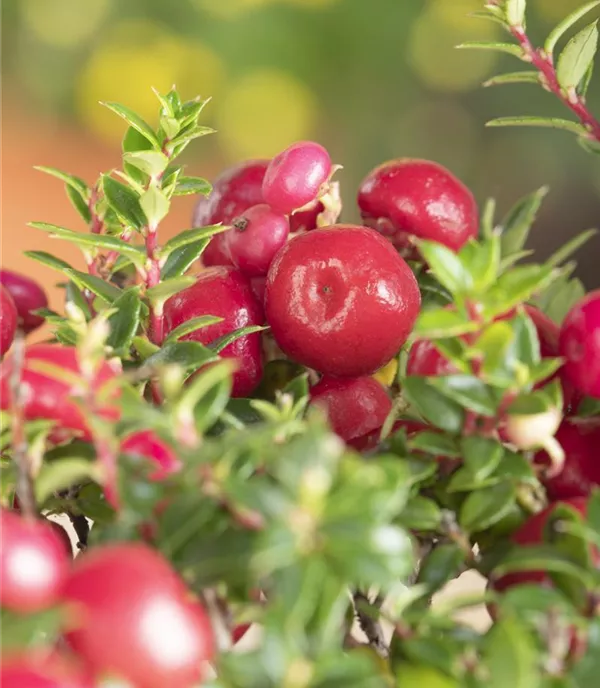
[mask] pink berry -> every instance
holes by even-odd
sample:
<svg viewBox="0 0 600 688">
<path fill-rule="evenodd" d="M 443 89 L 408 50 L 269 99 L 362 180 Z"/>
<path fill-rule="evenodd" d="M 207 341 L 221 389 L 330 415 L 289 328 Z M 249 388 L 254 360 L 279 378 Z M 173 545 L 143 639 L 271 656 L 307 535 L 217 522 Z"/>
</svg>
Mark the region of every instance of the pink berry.
<svg viewBox="0 0 600 688">
<path fill-rule="evenodd" d="M 7 289 L 0 284 L 0 356 L 4 356 L 12 344 L 16 330 L 18 316 L 14 301 Z"/>
<path fill-rule="evenodd" d="M 566 359 L 565 366 L 565 373 L 577 390 L 586 395 L 600 399 L 600 289 L 589 293 L 575 305 L 567 315 L 562 325 L 559 340 L 560 354 Z"/>
<path fill-rule="evenodd" d="M 2 509 L 0 513 L 0 534 L 1 538 L 0 561 L 0 569 L 2 584 L 0 588 L 0 602 L 2 607 L 20 613 L 28 613 L 42 610 L 56 603 L 59 598 L 71 558 L 67 553 L 64 540 L 46 520 L 32 521 L 27 520 L 17 513 Z"/>
<path fill-rule="evenodd" d="M 357 378 L 345 379 L 323 377 L 311 390 L 311 404 L 319 406 L 326 412 L 333 431 L 339 435 L 343 440 L 348 441 L 364 436 L 383 425 L 391 409 L 391 400 L 385 388 L 377 381 L 371 377 L 366 376 Z"/>
<path fill-rule="evenodd" d="M 302 141 L 293 144 L 282 152 L 273 158 L 268 167 L 264 178 L 262 187 L 264 200 L 275 210 L 287 214 L 306 205 L 317 198 L 324 183 L 329 179 L 332 169 L 330 157 L 327 151 L 319 144 L 308 141 Z"/>
<path fill-rule="evenodd" d="M 358 203 L 364 223 L 377 229 L 391 238 L 394 243 L 406 243 L 407 234 L 440 243 L 455 251 L 459 250 L 468 240 L 477 236 L 479 223 L 479 215 L 475 200 L 469 189 L 445 168 L 433 162 L 409 158 L 390 161 L 372 170 L 362 182 L 358 195 Z"/>
<path fill-rule="evenodd" d="M 74 657 L 63 655 L 46 647 L 41 647 L 28 650 L 26 654 L 22 652 L 3 657 L 0 669 L 0 685 L 4 688 L 94 688 L 95 684 L 92 679 Z"/>
<path fill-rule="evenodd" d="M 275 212 L 267 204 L 260 204 L 250 208 L 232 221 L 233 229 L 226 233 L 225 246 L 230 257 L 236 267 L 249 277 L 257 277 L 266 275 L 275 254 L 286 242 L 289 232 L 289 222 L 285 215 Z"/>
<path fill-rule="evenodd" d="M 33 314 L 32 311 L 47 307 L 48 303 L 47 297 L 44 291 L 38 283 L 26 276 L 3 268 L 0 272 L 0 282 L 8 291 L 12 297 L 17 310 L 19 326 L 26 334 L 39 327 L 44 323 L 44 319 L 40 316 Z"/>
<path fill-rule="evenodd" d="M 132 433 L 123 440 L 121 444 L 121 451 L 126 454 L 147 460 L 156 466 L 156 469 L 150 474 L 149 479 L 153 481 L 162 481 L 170 475 L 179 471 L 182 464 L 173 450 L 169 445 L 151 430 L 143 430 Z"/>
</svg>

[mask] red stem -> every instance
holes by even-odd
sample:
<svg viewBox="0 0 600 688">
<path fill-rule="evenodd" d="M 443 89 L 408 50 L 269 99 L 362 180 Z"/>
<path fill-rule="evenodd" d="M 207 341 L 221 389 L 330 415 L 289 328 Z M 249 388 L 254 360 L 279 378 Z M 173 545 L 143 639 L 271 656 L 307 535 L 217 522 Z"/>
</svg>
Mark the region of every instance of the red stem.
<svg viewBox="0 0 600 688">
<path fill-rule="evenodd" d="M 600 142 L 600 123 L 586 107 L 585 98 L 577 93 L 575 88 L 565 91 L 559 84 L 552 56 L 542 50 L 534 47 L 522 27 L 518 26 L 510 26 L 511 33 L 518 42 L 528 59 L 542 75 L 546 88 L 560 99 L 562 103 L 572 111 L 589 133 L 589 138 Z"/>
</svg>

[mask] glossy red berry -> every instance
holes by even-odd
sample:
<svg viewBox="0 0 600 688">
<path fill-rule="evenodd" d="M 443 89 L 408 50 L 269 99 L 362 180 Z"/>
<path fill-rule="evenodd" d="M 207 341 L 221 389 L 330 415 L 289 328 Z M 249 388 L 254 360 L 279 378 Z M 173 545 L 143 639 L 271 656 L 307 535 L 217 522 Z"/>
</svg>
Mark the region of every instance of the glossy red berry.
<svg viewBox="0 0 600 688">
<path fill-rule="evenodd" d="M 596 290 L 589 293 L 574 306 L 567 315 L 561 327 L 559 341 L 560 353 L 566 360 L 564 368 L 566 374 L 576 389 L 583 394 L 600 399 L 600 290 Z"/>
<path fill-rule="evenodd" d="M 558 475 L 548 478 L 541 478 L 549 497 L 553 501 L 588 496 L 594 486 L 600 485 L 600 462 L 598 458 L 598 446 L 600 446 L 600 425 L 597 420 L 593 421 L 575 421 L 566 418 L 561 424 L 555 436 L 565 452 L 565 460 L 562 470 Z M 535 459 L 536 463 L 543 465 L 551 465 L 551 460 L 544 450 L 536 454 Z"/>
<path fill-rule="evenodd" d="M 261 276 L 259 277 L 255 277 L 250 279 L 252 290 L 258 302 L 264 307 L 265 298 L 266 282 L 266 276 Z"/>
<path fill-rule="evenodd" d="M 436 347 L 434 341 L 424 339 L 422 340 L 417 340 L 410 349 L 407 361 L 406 374 L 410 376 L 426 376 L 430 377 L 451 375 L 457 372 L 456 368 L 449 360 L 444 357 Z"/>
<path fill-rule="evenodd" d="M 37 328 L 43 324 L 44 320 L 41 316 L 35 315 L 32 311 L 48 307 L 48 302 L 47 297 L 43 289 L 38 283 L 26 276 L 3 268 L 0 272 L 0 283 L 8 290 L 14 301 L 18 316 L 18 325 L 26 334 Z"/>
<path fill-rule="evenodd" d="M 277 252 L 286 242 L 289 234 L 290 228 L 287 216 L 274 211 L 267 204 L 259 204 L 248 209 L 232 221 L 232 230 L 226 232 L 224 244 L 233 264 L 249 277 L 258 277 L 266 275 L 273 258 Z"/>
<path fill-rule="evenodd" d="M 250 207 L 264 202 L 262 192 L 262 183 L 269 160 L 248 160 L 226 170 L 215 180 L 212 191 L 208 197 L 200 197 L 195 206 L 193 217 L 193 227 L 207 226 L 221 222 L 227 224 Z M 212 239 L 202 255 L 202 261 L 205 266 L 222 265 L 233 265 L 224 243 L 225 235 L 220 233 Z"/>
<path fill-rule="evenodd" d="M 317 200 L 312 203 L 307 209 L 295 212 L 289 216 L 290 229 L 291 233 L 305 231 L 309 231 L 318 227 L 318 216 L 325 210 L 323 203 Z"/>
<path fill-rule="evenodd" d="M 273 158 L 266 171 L 262 186 L 264 201 L 277 211 L 287 214 L 306 205 L 317 198 L 323 186 L 330 176 L 332 171 L 331 159 L 326 149 L 316 143 L 308 141 L 301 141 L 293 144 Z"/>
<path fill-rule="evenodd" d="M 0 285 L 0 356 L 4 356 L 12 344 L 17 327 L 17 311 L 13 300 L 7 289 Z"/>
<path fill-rule="evenodd" d="M 389 243 L 372 229 L 349 225 L 338 225 L 299 235 L 287 243 L 277 254 L 268 273 L 265 298 L 267 319 L 277 344 L 292 359 L 325 374 L 341 377 L 356 377 L 374 372 L 390 361 L 403 345 L 411 331 L 419 311 L 420 293 L 413 272 Z"/>
<path fill-rule="evenodd" d="M 149 480 L 158 481 L 164 480 L 170 475 L 179 471 L 182 465 L 176 454 L 170 446 L 155 433 L 150 430 L 141 430 L 133 433 L 127 436 L 121 443 L 121 449 L 122 453 L 137 457 L 151 462 L 156 468 L 149 476 Z"/>
<path fill-rule="evenodd" d="M 18 613 L 27 613 L 40 611 L 53 605 L 58 601 L 71 559 L 65 549 L 65 543 L 52 526 L 45 520 L 28 521 L 17 513 L 2 509 L 0 513 L 0 576 L 2 583 L 0 587 L 0 606 Z"/>
<path fill-rule="evenodd" d="M 26 347 L 21 378 L 21 388 L 24 402 L 23 409 L 26 420 L 46 419 L 56 421 L 56 426 L 52 436 L 53 441 L 57 441 L 76 434 L 86 439 L 90 438 L 90 431 L 81 406 L 75 400 L 81 397 L 85 388 L 75 347 L 58 344 L 36 344 Z M 117 421 L 121 412 L 116 404 L 119 397 L 119 389 L 113 384 L 109 389 L 107 384 L 115 381 L 116 371 L 104 361 L 96 372 L 92 387 L 97 404 L 96 415 L 111 421 Z M 10 383 L 14 362 L 10 355 L 0 365 L 0 408 L 6 411 L 12 404 L 12 395 Z M 44 366 L 56 369 L 56 378 L 53 371 L 44 370 Z M 66 377 L 58 378 L 63 370 Z"/>
<path fill-rule="evenodd" d="M 386 390 L 380 383 L 369 376 L 355 378 L 345 379 L 323 377 L 310 391 L 311 404 L 320 406 L 326 413 L 333 431 L 346 441 L 362 436 L 382 426 L 391 409 L 391 400 Z"/>
<path fill-rule="evenodd" d="M 358 196 L 358 203 L 364 224 L 383 230 L 394 240 L 405 241 L 405 236 L 410 235 L 442 244 L 457 252 L 468 240 L 477 236 L 479 221 L 478 207 L 470 190 L 448 170 L 439 164 L 425 160 L 402 158 L 382 164 L 370 172 L 360 185 Z"/>
<path fill-rule="evenodd" d="M 35 653 L 14 655 L 2 658 L 0 669 L 0 685 L 4 688 L 94 688 L 94 682 L 81 667 L 77 665 L 73 659 L 64 657 L 55 653 L 48 654 L 48 648 Z"/>
<path fill-rule="evenodd" d="M 183 582 L 159 553 L 142 544 L 120 543 L 93 549 L 78 558 L 64 587 L 64 601 L 71 604 L 73 629 L 67 636 L 68 643 L 85 661 L 96 676 L 109 675 L 127 680 L 138 688 L 191 688 L 201 683 L 204 662 L 211 659 L 214 651 L 213 635 L 208 618 L 200 604 L 191 600 Z"/>
<path fill-rule="evenodd" d="M 249 280 L 239 271 L 233 268 L 220 266 L 206 269 L 199 274 L 195 284 L 172 297 L 165 305 L 165 318 L 168 331 L 173 329 L 193 318 L 203 315 L 212 315 L 224 318 L 221 322 L 195 331 L 181 338 L 207 344 L 242 327 L 264 324 L 264 313 L 253 292 Z M 222 357 L 235 359 L 240 367 L 234 375 L 233 396 L 247 396 L 255 389 L 262 375 L 262 349 L 260 332 L 238 338 L 221 352 Z"/>
</svg>

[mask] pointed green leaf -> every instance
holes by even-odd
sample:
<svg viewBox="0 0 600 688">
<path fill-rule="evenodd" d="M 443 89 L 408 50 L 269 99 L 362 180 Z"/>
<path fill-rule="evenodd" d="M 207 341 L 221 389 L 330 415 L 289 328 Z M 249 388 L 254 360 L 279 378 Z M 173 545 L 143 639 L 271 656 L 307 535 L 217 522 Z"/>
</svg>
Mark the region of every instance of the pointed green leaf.
<svg viewBox="0 0 600 688">
<path fill-rule="evenodd" d="M 422 583 L 427 585 L 432 592 L 441 588 L 449 581 L 459 575 L 464 564 L 464 553 L 459 546 L 453 543 L 443 543 L 435 546 L 433 550 L 427 555 L 421 564 L 417 580 L 417 583 Z"/>
<path fill-rule="evenodd" d="M 495 233 L 487 239 L 482 241 L 470 241 L 459 251 L 459 257 L 465 268 L 469 273 L 473 282 L 473 286 L 474 290 L 483 292 L 492 284 L 495 282 L 498 276 L 501 252 L 501 242 L 499 233 Z"/>
<path fill-rule="evenodd" d="M 185 273 L 201 255 L 210 241 L 210 237 L 202 240 L 187 244 L 175 249 L 169 255 L 164 265 L 161 269 L 161 279 L 165 280 L 179 276 Z"/>
<path fill-rule="evenodd" d="M 461 438 L 461 449 L 464 465 L 476 480 L 483 480 L 492 474 L 499 464 L 505 450 L 499 441 L 489 438 L 474 435 Z"/>
<path fill-rule="evenodd" d="M 430 384 L 441 393 L 467 409 L 479 414 L 486 416 L 494 416 L 497 409 L 497 402 L 492 395 L 488 386 L 483 382 L 477 378 L 471 375 L 466 375 L 458 374 L 456 375 L 441 376 L 429 379 Z"/>
<path fill-rule="evenodd" d="M 82 289 L 87 289 L 103 299 L 109 304 L 116 300 L 122 292 L 122 290 L 100 278 L 74 269 L 63 270 L 64 274 L 71 278 L 76 285 Z"/>
<path fill-rule="evenodd" d="M 218 224 L 205 227 L 196 228 L 185 230 L 181 232 L 166 242 L 160 252 L 161 257 L 169 256 L 173 251 L 189 244 L 198 242 L 199 240 L 208 239 L 217 234 L 227 231 L 229 227 L 225 225 Z"/>
<path fill-rule="evenodd" d="M 544 186 L 520 200 L 513 206 L 501 224 L 502 229 L 501 244 L 501 248 L 502 256 L 509 256 L 522 250 L 526 242 L 532 225 L 542 204 L 544 198 L 548 192 L 548 187 Z"/>
<path fill-rule="evenodd" d="M 547 39 L 544 46 L 544 50 L 548 55 L 552 54 L 557 43 L 563 35 L 583 17 L 593 9 L 600 5 L 600 0 L 594 0 L 578 8 L 574 12 L 570 14 L 552 30 Z"/>
<path fill-rule="evenodd" d="M 461 507 L 459 515 L 459 522 L 462 528 L 470 532 L 479 532 L 485 530 L 499 521 L 512 509 L 516 498 L 516 489 L 510 482 L 504 482 L 477 490 L 468 495 Z"/>
<path fill-rule="evenodd" d="M 533 295 L 541 291 L 556 278 L 556 272 L 552 266 L 526 265 L 515 267 L 501 275 L 495 286 L 490 290 L 489 297 L 484 310 L 486 316 L 491 317 L 508 311 L 512 308 L 531 299 Z"/>
<path fill-rule="evenodd" d="M 535 253 L 532 249 L 518 251 L 505 257 L 501 260 L 499 270 L 500 274 L 504 273 L 504 272 L 510 268 L 515 264 L 523 259 L 532 255 Z"/>
<path fill-rule="evenodd" d="M 136 334 L 139 326 L 142 304 L 139 292 L 140 287 L 134 286 L 125 291 L 113 302 L 112 307 L 117 311 L 109 317 L 108 321 L 110 328 L 110 333 L 106 343 L 115 350 L 127 352 L 131 345 L 133 338 Z"/>
<path fill-rule="evenodd" d="M 444 308 L 432 308 L 421 313 L 413 330 L 413 336 L 418 339 L 433 339 L 455 337 L 468 332 L 475 332 L 479 327 L 477 323 L 458 313 Z"/>
<path fill-rule="evenodd" d="M 160 144 L 156 135 L 152 129 L 139 115 L 129 108 L 118 103 L 112 102 L 103 102 L 102 104 L 119 116 L 124 119 L 127 123 L 141 134 L 152 144 L 155 149 L 160 150 Z"/>
<path fill-rule="evenodd" d="M 467 15 L 468 17 L 490 21 L 501 26 L 506 29 L 509 28 L 505 20 L 503 12 L 500 8 L 492 8 L 493 7 L 489 6 L 484 10 L 472 11 Z M 495 11 L 496 9 L 499 11 L 496 15 Z"/>
<path fill-rule="evenodd" d="M 165 342 L 175 341 L 195 331 L 223 321 L 222 317 L 207 315 L 206 315 L 193 318 L 183 323 L 171 331 L 166 338 Z"/>
<path fill-rule="evenodd" d="M 419 249 L 424 259 L 430 267 L 430 270 L 441 283 L 445 287 L 454 294 L 461 294 L 466 292 L 472 288 L 473 284 L 471 276 L 465 268 L 456 254 L 445 246 L 434 242 L 424 241 L 418 241 Z"/>
<path fill-rule="evenodd" d="M 403 395 L 423 418 L 435 426 L 452 433 L 459 433 L 464 424 L 465 413 L 461 406 L 434 388 L 431 384 L 431 380 L 423 377 L 412 376 L 404 378 L 402 385 Z"/>
<path fill-rule="evenodd" d="M 62 181 L 67 185 L 75 189 L 83 197 L 89 200 L 90 190 L 88 186 L 84 180 L 74 175 L 69 174 L 52 167 L 42 166 L 34 166 L 34 169 L 44 172 Z"/>
<path fill-rule="evenodd" d="M 546 262 L 547 265 L 558 266 L 566 260 L 582 246 L 598 233 L 596 229 L 589 229 L 579 234 L 562 246 L 554 253 L 550 257 Z"/>
<path fill-rule="evenodd" d="M 418 495 L 409 499 L 402 512 L 398 522 L 403 526 L 413 531 L 430 531 L 438 529 L 442 520 L 442 512 L 440 508 L 434 500 Z"/>
<path fill-rule="evenodd" d="M 556 73 L 559 84 L 565 89 L 576 88 L 584 78 L 596 53 L 598 42 L 597 20 L 576 34 L 567 44 L 558 59 Z"/>
<path fill-rule="evenodd" d="M 206 363 L 218 360 L 216 353 L 198 342 L 190 341 L 183 342 L 174 342 L 165 344 L 160 350 L 146 359 L 144 364 L 150 367 L 159 367 L 172 364 L 176 364 L 182 367 L 186 371 L 191 371 L 196 370 Z"/>
<path fill-rule="evenodd" d="M 491 237 L 495 226 L 496 201 L 492 198 L 488 198 L 485 203 L 481 215 L 481 219 L 480 223 L 482 236 L 487 239 Z"/>
<path fill-rule="evenodd" d="M 67 196 L 75 209 L 83 219 L 86 224 L 91 224 L 92 216 L 88 202 L 80 192 L 72 186 L 67 185 L 65 188 Z"/>
<path fill-rule="evenodd" d="M 147 175 L 154 177 L 161 174 L 166 168 L 170 161 L 165 154 L 160 151 L 155 150 L 139 151 L 128 152 L 123 155 L 123 161 L 139 169 Z"/>
<path fill-rule="evenodd" d="M 212 191 L 212 185 L 205 179 L 198 177 L 183 176 L 178 179 L 174 192 L 174 196 L 197 194 L 201 194 L 206 196 Z"/>
<path fill-rule="evenodd" d="M 123 221 L 136 229 L 140 229 L 147 224 L 147 220 L 141 207 L 138 195 L 129 187 L 107 175 L 102 175 L 102 182 L 104 193 L 108 204 Z"/>
<path fill-rule="evenodd" d="M 490 127 L 523 126 L 528 127 L 544 127 L 560 129 L 580 135 L 587 134 L 587 130 L 581 125 L 573 121 L 559 118 L 547 118 L 532 116 L 518 116 L 516 117 L 502 117 L 487 122 L 485 126 Z"/>
<path fill-rule="evenodd" d="M 491 629 L 485 638 L 483 652 L 485 664 L 488 670 L 486 684 L 491 688 L 534 688 L 539 685 L 538 651 L 531 633 L 513 617 L 506 617 L 499 620 Z"/>
<path fill-rule="evenodd" d="M 139 202 L 142 210 L 148 222 L 149 227 L 155 229 L 168 213 L 170 208 L 170 202 L 162 190 L 153 184 L 140 196 Z"/>
<path fill-rule="evenodd" d="M 576 90 L 578 95 L 585 99 L 589 86 L 591 82 L 594 71 L 594 60 L 589 65 L 589 66 L 583 78 L 578 85 Z"/>
<path fill-rule="evenodd" d="M 414 437 L 409 438 L 408 443 L 410 448 L 415 451 L 422 451 L 437 456 L 442 456 L 456 458 L 460 457 L 460 453 L 456 443 L 453 438 L 438 432 L 428 431 L 418 432 Z"/>
<path fill-rule="evenodd" d="M 42 264 L 64 273 L 64 271 L 74 269 L 69 264 L 53 255 L 43 251 L 33 251 L 25 251 L 24 255 Z"/>
<path fill-rule="evenodd" d="M 193 285 L 196 281 L 195 276 L 182 276 L 165 280 L 153 287 L 147 289 L 146 296 L 151 303 L 158 304 L 163 303 L 174 295 Z"/>
<path fill-rule="evenodd" d="M 122 149 L 123 153 L 128 153 L 140 151 L 151 151 L 153 148 L 152 143 L 134 127 L 130 126 L 126 131 L 122 143 Z"/>
<path fill-rule="evenodd" d="M 47 498 L 51 496 L 54 492 L 62 490 L 80 482 L 90 480 L 88 479 L 97 480 L 99 476 L 96 464 L 86 459 L 82 458 L 69 457 L 64 459 L 46 463 L 44 463 L 36 479 L 35 484 L 36 499 L 38 503 L 43 504 Z"/>
<path fill-rule="evenodd" d="M 242 337 L 269 329 L 268 326 L 247 326 L 236 330 L 220 337 L 209 344 L 210 349 L 219 353 L 222 351 L 233 342 Z"/>
<path fill-rule="evenodd" d="M 516 72 L 505 73 L 492 77 L 483 83 L 484 88 L 498 85 L 521 83 L 530 83 L 538 85 L 541 83 L 540 79 L 539 72 L 535 71 L 520 71 Z"/>
<path fill-rule="evenodd" d="M 508 54 L 523 60 L 524 55 L 523 51 L 519 46 L 509 43 L 480 42 L 472 41 L 463 43 L 457 46 L 457 49 L 466 49 L 487 50 L 496 51 Z"/>
<path fill-rule="evenodd" d="M 499 578 L 508 573 L 527 571 L 541 571 L 556 574 L 565 574 L 585 584 L 590 584 L 590 576 L 584 569 L 556 549 L 553 545 L 544 544 L 535 546 L 519 546 L 512 549 L 494 569 L 494 576 Z"/>
<path fill-rule="evenodd" d="M 526 0 L 506 0 L 504 8 L 506 17 L 509 24 L 513 27 L 523 27 L 525 20 Z"/>
</svg>

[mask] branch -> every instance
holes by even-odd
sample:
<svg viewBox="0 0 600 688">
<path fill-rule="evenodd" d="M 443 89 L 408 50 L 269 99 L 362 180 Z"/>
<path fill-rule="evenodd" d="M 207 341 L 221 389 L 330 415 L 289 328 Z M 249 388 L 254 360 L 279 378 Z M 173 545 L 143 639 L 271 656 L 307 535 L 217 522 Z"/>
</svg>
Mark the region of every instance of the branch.
<svg viewBox="0 0 600 688">
<path fill-rule="evenodd" d="M 358 622 L 361 629 L 367 638 L 369 645 L 376 651 L 378 655 L 385 659 L 389 657 L 389 647 L 385 641 L 383 631 L 379 622 L 379 611 L 384 600 L 378 595 L 372 603 L 362 591 L 356 591 L 353 595 L 353 600 Z"/>
</svg>

